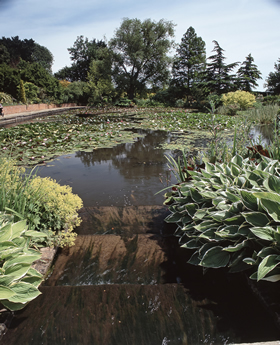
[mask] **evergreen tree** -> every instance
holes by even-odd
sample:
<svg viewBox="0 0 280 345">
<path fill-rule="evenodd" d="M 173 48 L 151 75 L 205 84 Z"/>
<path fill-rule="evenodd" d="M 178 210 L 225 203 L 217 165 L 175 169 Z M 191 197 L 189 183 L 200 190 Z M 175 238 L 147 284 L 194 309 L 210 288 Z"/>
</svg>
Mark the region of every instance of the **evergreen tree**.
<svg viewBox="0 0 280 345">
<path fill-rule="evenodd" d="M 201 82 L 202 74 L 205 70 L 206 64 L 206 54 L 205 43 L 200 36 L 198 37 L 193 27 L 189 27 L 186 33 L 184 34 L 176 53 L 172 71 L 173 77 L 171 84 L 173 86 L 175 86 L 180 90 L 181 96 L 180 98 L 191 95 L 195 95 L 195 94 L 200 82 Z"/>
<path fill-rule="evenodd" d="M 263 86 L 266 87 L 266 91 L 272 93 L 276 95 L 279 95 L 280 93 L 280 57 L 277 62 L 279 62 L 274 64 L 275 72 L 270 72 L 269 75 L 266 80 L 266 84 Z"/>
<path fill-rule="evenodd" d="M 246 58 L 246 59 L 241 65 L 237 72 L 237 83 L 238 89 L 245 91 L 252 92 L 252 89 L 255 89 L 258 85 L 257 80 L 261 78 L 261 72 L 258 70 L 257 65 L 254 64 L 254 60 L 250 53 Z"/>
<path fill-rule="evenodd" d="M 217 93 L 218 95 L 234 90 L 235 86 L 234 86 L 236 79 L 236 75 L 230 74 L 235 67 L 240 63 L 236 62 L 229 64 L 227 64 L 224 62 L 226 58 L 224 55 L 224 49 L 221 48 L 217 41 L 214 40 L 214 49 L 212 50 L 215 54 L 207 58 L 211 62 L 207 63 L 207 67 L 204 85 L 205 85 L 210 93 Z"/>
</svg>

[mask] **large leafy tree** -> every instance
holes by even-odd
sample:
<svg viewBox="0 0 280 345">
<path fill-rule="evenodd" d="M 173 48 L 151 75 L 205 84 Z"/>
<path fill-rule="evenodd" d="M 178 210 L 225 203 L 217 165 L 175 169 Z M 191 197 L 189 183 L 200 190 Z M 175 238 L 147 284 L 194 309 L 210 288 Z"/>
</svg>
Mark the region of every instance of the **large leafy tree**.
<svg viewBox="0 0 280 345">
<path fill-rule="evenodd" d="M 52 72 L 52 68 L 53 60 L 54 60 L 53 55 L 49 50 L 49 49 L 36 43 L 34 49 L 32 53 L 32 62 L 36 62 L 38 63 L 46 70 L 50 73 Z"/>
<path fill-rule="evenodd" d="M 99 49 L 98 54 L 98 59 L 92 60 L 88 74 L 87 81 L 88 79 L 87 85 L 85 89 L 89 95 L 89 101 L 93 103 L 97 103 L 102 102 L 109 98 L 113 95 L 113 91 L 114 89 L 111 76 L 111 54 L 108 48 L 102 48 L 104 49 Z"/>
<path fill-rule="evenodd" d="M 98 49 L 106 47 L 106 43 L 100 39 L 100 41 L 95 39 L 91 40 L 82 36 L 78 36 L 74 43 L 73 47 L 69 48 L 68 49 L 72 63 L 71 67 L 65 67 L 58 71 L 55 75 L 58 79 L 72 81 L 87 81 L 87 77 L 90 67 L 92 61 L 98 59 Z"/>
<path fill-rule="evenodd" d="M 32 62 L 32 54 L 35 48 L 35 41 L 32 39 L 25 39 L 23 40 L 19 39 L 19 36 L 9 38 L 3 37 L 0 40 L 0 45 L 6 47 L 6 50 L 9 54 L 9 61 L 5 61 L 9 63 L 11 67 L 16 67 L 21 60 L 21 59 L 27 61 Z"/>
<path fill-rule="evenodd" d="M 206 65 L 206 54 L 205 43 L 200 36 L 198 37 L 193 27 L 189 27 L 187 31 L 183 36 L 180 44 L 177 49 L 173 65 L 172 74 L 173 74 L 172 85 L 176 86 L 181 92 L 181 97 L 185 96 L 194 95 L 201 81 L 202 76 L 202 72 L 204 72 Z"/>
<path fill-rule="evenodd" d="M 174 24 L 168 21 L 162 20 L 155 22 L 148 19 L 142 22 L 138 19 L 131 19 L 125 18 L 115 33 L 115 36 L 110 40 L 109 45 L 113 53 L 113 79 L 117 88 L 120 93 L 125 91 L 130 99 L 133 99 L 136 95 L 144 92 L 147 87 L 160 87 L 168 80 L 169 72 L 168 68 L 172 60 L 167 55 L 170 49 L 174 45 L 171 39 L 174 35 Z"/>
<path fill-rule="evenodd" d="M 258 69 L 256 64 L 254 64 L 254 60 L 250 53 L 246 58 L 246 60 L 242 63 L 237 72 L 237 84 L 238 88 L 245 91 L 252 92 L 258 85 L 257 80 L 261 78 L 261 73 Z"/>
<path fill-rule="evenodd" d="M 266 91 L 272 93 L 276 95 L 279 95 L 280 93 L 280 57 L 277 62 L 277 63 L 274 64 L 275 72 L 270 72 L 266 80 L 264 87 L 266 87 Z"/>
<path fill-rule="evenodd" d="M 211 51 L 215 53 L 206 59 L 208 60 L 206 73 L 205 84 L 207 88 L 210 93 L 215 93 L 219 95 L 233 90 L 235 88 L 236 76 L 233 74 L 231 74 L 232 70 L 240 63 L 236 62 L 229 64 L 225 63 L 226 58 L 224 55 L 224 49 L 221 48 L 218 42 L 214 40 L 214 49 Z"/>
<path fill-rule="evenodd" d="M 17 36 L 9 38 L 3 37 L 0 40 L 0 63 L 6 63 L 13 67 L 17 67 L 21 60 L 28 62 L 37 62 L 43 67 L 50 73 L 53 62 L 53 55 L 46 47 L 42 46 L 37 43 L 32 39 L 26 39 L 22 40 Z"/>
</svg>

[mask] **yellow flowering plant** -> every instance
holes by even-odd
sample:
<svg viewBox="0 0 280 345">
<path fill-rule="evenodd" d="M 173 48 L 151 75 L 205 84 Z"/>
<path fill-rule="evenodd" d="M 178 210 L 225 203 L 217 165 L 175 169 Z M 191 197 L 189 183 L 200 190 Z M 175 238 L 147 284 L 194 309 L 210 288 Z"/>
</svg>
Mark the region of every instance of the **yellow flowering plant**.
<svg viewBox="0 0 280 345">
<path fill-rule="evenodd" d="M 221 100 L 225 106 L 233 105 L 237 105 L 241 108 L 239 109 L 245 110 L 253 106 L 256 101 L 255 96 L 249 92 L 245 91 L 238 90 L 234 92 L 229 92 L 221 96 Z"/>
<path fill-rule="evenodd" d="M 54 180 L 50 178 L 41 178 L 35 175 L 32 170 L 28 175 L 23 168 L 14 167 L 14 161 L 3 158 L 0 161 L 0 211 L 5 211 L 13 214 L 15 220 L 26 219 L 28 223 L 29 229 L 39 231 L 48 236 L 44 241 L 47 245 L 72 246 L 77 235 L 73 231 L 74 227 L 79 225 L 81 222 L 77 212 L 82 206 L 82 201 L 80 197 L 72 193 L 72 188 L 69 186 L 61 186 Z M 39 246 L 40 244 L 39 236 L 31 240 Z"/>
</svg>

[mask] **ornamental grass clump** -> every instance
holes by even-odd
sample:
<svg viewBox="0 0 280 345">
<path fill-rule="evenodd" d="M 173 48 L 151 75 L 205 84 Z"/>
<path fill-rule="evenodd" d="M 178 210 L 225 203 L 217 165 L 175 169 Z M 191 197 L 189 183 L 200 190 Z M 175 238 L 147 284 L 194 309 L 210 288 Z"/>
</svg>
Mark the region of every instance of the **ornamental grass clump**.
<svg viewBox="0 0 280 345">
<path fill-rule="evenodd" d="M 236 272 L 251 269 L 250 275 L 251 279 L 274 281 L 280 280 L 280 169 L 280 162 L 265 157 L 257 164 L 249 159 L 244 159 L 239 155 L 235 155 L 229 163 L 205 163 L 205 168 L 200 171 L 189 170 L 190 179 L 173 187 L 173 191 L 166 194 L 167 199 L 164 204 L 169 205 L 170 214 L 165 220 L 169 223 L 174 223 L 178 225 L 175 235 L 179 237 L 179 242 L 182 247 L 190 249 L 194 252 L 188 263 L 209 268 L 229 267 L 229 272 Z"/>
</svg>

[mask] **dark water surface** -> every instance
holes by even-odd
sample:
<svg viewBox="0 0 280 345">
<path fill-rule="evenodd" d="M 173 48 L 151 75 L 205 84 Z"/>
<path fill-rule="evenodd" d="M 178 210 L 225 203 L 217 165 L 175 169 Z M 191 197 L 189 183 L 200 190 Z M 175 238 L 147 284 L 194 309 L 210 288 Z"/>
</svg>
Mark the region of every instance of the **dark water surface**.
<svg viewBox="0 0 280 345">
<path fill-rule="evenodd" d="M 115 147 L 95 150 L 92 152 L 80 152 L 60 157 L 51 162 L 45 167 L 40 167 L 37 174 L 42 177 L 49 176 L 57 180 L 60 184 L 65 184 L 70 185 L 73 189 L 73 193 L 78 194 L 82 199 L 85 206 L 117 206 L 140 205 L 162 205 L 163 199 L 163 193 L 156 195 L 154 194 L 170 185 L 177 182 L 174 177 L 168 169 L 167 162 L 165 155 L 171 153 L 167 150 L 157 149 L 160 144 L 170 141 L 171 137 L 168 133 L 161 131 L 137 131 L 146 136 L 136 139 L 134 143 L 121 144 Z"/>
<path fill-rule="evenodd" d="M 14 317 L 9 330 L 1 342 L 6 345 L 36 345 L 40 344 L 61 345 L 168 345 L 227 344 L 275 340 L 280 337 L 280 333 L 274 324 L 272 318 L 255 297 L 247 285 L 244 277 L 239 275 L 229 275 L 223 270 L 209 270 L 204 272 L 201 267 L 195 267 L 187 264 L 189 252 L 178 247 L 177 238 L 172 236 L 175 227 L 164 222 L 169 210 L 163 204 L 163 196 L 155 193 L 176 181 L 168 169 L 164 155 L 170 153 L 157 148 L 159 144 L 171 140 L 170 134 L 158 131 L 140 131 L 144 136 L 129 144 L 124 144 L 108 149 L 99 149 L 92 152 L 82 152 L 60 157 L 37 171 L 40 176 L 50 176 L 62 184 L 68 184 L 83 200 L 84 206 L 79 212 L 83 222 L 77 229 L 78 235 L 75 246 L 59 250 L 49 277 L 40 289 L 42 294 Z"/>
</svg>

